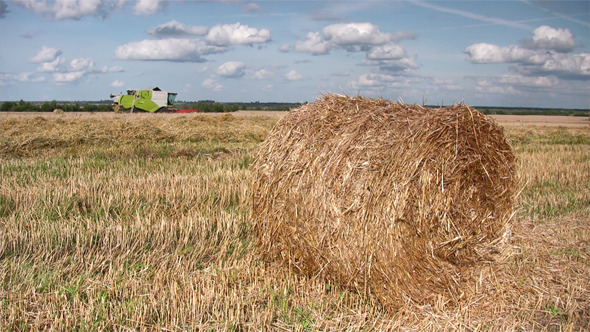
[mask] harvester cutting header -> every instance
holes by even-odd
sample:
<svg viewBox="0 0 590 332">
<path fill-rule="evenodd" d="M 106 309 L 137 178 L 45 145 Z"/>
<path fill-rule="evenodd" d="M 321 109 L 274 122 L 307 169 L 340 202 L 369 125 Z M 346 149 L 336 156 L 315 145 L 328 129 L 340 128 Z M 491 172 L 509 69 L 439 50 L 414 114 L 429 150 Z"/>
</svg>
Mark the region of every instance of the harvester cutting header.
<svg viewBox="0 0 590 332">
<path fill-rule="evenodd" d="M 121 112 L 133 112 L 137 110 L 153 113 L 158 112 L 174 112 L 175 110 L 171 108 L 173 105 L 177 93 L 163 91 L 157 87 L 151 87 L 145 90 L 127 90 L 127 95 L 119 94 L 111 94 L 110 97 L 114 99 L 114 111 L 118 113 Z"/>
</svg>

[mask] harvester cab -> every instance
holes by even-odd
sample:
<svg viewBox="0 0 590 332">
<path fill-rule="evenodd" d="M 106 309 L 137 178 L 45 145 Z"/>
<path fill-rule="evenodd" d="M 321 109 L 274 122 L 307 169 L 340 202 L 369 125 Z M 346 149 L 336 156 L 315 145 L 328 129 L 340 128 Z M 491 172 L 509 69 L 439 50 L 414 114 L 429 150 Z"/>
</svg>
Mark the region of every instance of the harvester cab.
<svg viewBox="0 0 590 332">
<path fill-rule="evenodd" d="M 145 90 L 127 90 L 127 95 L 119 94 L 110 94 L 111 98 L 113 98 L 115 112 L 133 112 L 137 110 L 153 113 L 158 112 L 167 112 L 172 111 L 171 106 L 172 108 L 177 93 L 163 91 L 157 87 L 152 87 Z"/>
</svg>

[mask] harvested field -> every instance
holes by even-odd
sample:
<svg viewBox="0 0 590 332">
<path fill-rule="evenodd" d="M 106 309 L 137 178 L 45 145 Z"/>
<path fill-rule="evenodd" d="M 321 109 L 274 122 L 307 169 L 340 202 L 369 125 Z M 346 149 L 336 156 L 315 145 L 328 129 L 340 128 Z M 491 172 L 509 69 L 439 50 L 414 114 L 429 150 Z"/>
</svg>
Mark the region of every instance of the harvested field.
<svg viewBox="0 0 590 332">
<path fill-rule="evenodd" d="M 250 210 L 247 200 L 253 151 L 266 137 L 279 117 L 237 113 L 233 119 L 201 114 L 180 115 L 98 114 L 0 114 L 0 330 L 248 330 L 380 330 L 389 329 L 429 331 L 450 330 L 474 330 L 495 331 L 518 330 L 579 331 L 590 330 L 590 135 L 587 127 L 519 126 L 505 125 L 505 133 L 517 159 L 517 213 L 507 240 L 508 250 L 499 264 L 483 265 L 471 290 L 452 305 L 443 300 L 427 305 L 406 304 L 391 314 L 372 298 L 320 278 L 302 276 L 277 264 L 264 262 L 254 251 L 252 234 L 247 217 Z"/>
<path fill-rule="evenodd" d="M 542 126 L 555 127 L 590 128 L 590 117 L 559 116 L 522 115 L 490 115 L 490 117 L 497 121 L 500 124 L 506 126 Z"/>
<path fill-rule="evenodd" d="M 289 112 L 281 111 L 266 111 L 244 110 L 231 113 L 208 113 L 186 114 L 175 114 L 171 113 L 161 114 L 136 113 L 131 115 L 129 114 L 105 113 L 75 113 L 59 114 L 29 113 L 25 112 L 23 113 L 7 112 L 0 114 L 1 118 L 8 119 L 13 117 L 20 118 L 50 117 L 54 118 L 59 116 L 63 116 L 69 118 L 86 119 L 91 118 L 120 119 L 126 116 L 130 116 L 136 119 L 152 119 L 156 118 L 169 119 L 173 119 L 177 117 L 195 116 L 210 116 L 214 117 L 226 114 L 230 114 L 236 117 L 262 117 L 275 119 L 279 119 Z M 579 128 L 590 127 L 590 117 L 552 116 L 530 115 L 489 115 L 502 126 L 538 126 Z"/>
</svg>

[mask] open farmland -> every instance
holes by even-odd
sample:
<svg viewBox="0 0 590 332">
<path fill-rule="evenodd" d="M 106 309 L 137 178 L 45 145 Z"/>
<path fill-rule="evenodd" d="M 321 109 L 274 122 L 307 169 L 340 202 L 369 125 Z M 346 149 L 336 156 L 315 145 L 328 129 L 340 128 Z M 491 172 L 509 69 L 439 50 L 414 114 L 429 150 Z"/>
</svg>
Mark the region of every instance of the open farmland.
<svg viewBox="0 0 590 332">
<path fill-rule="evenodd" d="M 0 114 L 0 330 L 266 330 L 377 330 L 399 328 L 410 330 L 590 330 L 590 134 L 588 118 L 573 118 L 580 123 L 551 125 L 561 117 L 540 118 L 536 122 L 493 116 L 504 128 L 518 159 L 519 194 L 516 213 L 503 260 L 484 266 L 474 278 L 474 289 L 467 289 L 457 305 L 450 305 L 443 297 L 433 306 L 408 305 L 395 312 L 388 312 L 372 299 L 317 278 L 305 278 L 277 265 L 264 263 L 254 252 L 248 217 L 248 200 L 251 154 L 283 113 L 241 113 L 213 115 L 197 114 Z"/>
</svg>

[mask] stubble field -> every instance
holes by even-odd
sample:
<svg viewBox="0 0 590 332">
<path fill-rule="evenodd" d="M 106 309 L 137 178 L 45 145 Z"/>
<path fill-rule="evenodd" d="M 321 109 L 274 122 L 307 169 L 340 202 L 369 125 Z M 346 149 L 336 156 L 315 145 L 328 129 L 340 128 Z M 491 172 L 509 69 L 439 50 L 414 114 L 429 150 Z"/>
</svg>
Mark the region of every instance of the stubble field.
<svg viewBox="0 0 590 332">
<path fill-rule="evenodd" d="M 247 200 L 252 152 L 278 120 L 282 113 L 238 113 L 215 115 L 193 114 L 0 114 L 0 330 L 278 330 L 444 330 L 590 330 L 590 127 L 587 118 L 576 119 L 576 125 L 555 123 L 559 118 L 547 117 L 530 124 L 527 118 L 516 121 L 494 118 L 506 128 L 506 134 L 518 158 L 519 198 L 503 259 L 483 265 L 473 277 L 473 285 L 455 305 L 441 297 L 436 304 L 424 306 L 409 304 L 393 314 L 384 310 L 373 299 L 319 279 L 301 276 L 280 266 L 259 260 L 253 249 L 248 220 L 249 207 Z"/>
</svg>

